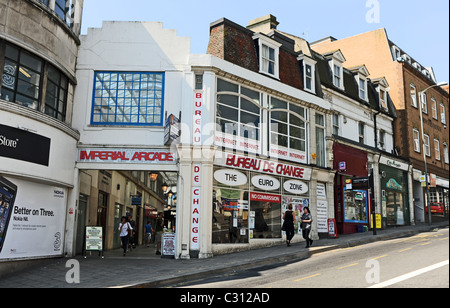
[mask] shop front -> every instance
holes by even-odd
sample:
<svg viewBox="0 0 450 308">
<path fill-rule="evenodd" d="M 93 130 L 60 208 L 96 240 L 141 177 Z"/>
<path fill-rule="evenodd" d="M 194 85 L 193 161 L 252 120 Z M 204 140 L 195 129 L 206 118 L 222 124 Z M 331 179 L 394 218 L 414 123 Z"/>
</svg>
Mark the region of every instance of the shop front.
<svg viewBox="0 0 450 308">
<path fill-rule="evenodd" d="M 371 205 L 369 191 L 364 185 L 358 185 L 357 179 L 368 177 L 368 156 L 367 152 L 341 144 L 335 143 L 333 147 L 334 161 L 334 169 L 337 170 L 335 181 L 335 212 L 338 234 L 348 234 L 355 233 L 365 226 L 370 227 L 370 222 Z"/>
<path fill-rule="evenodd" d="M 287 209 L 289 204 L 292 204 L 298 222 L 304 207 L 309 206 L 315 218 L 318 209 L 312 205 L 310 192 L 312 169 L 297 165 L 276 161 L 265 160 L 254 157 L 223 152 L 217 152 L 215 161 L 214 170 L 212 214 L 213 212 L 212 237 L 213 250 L 216 254 L 231 248 L 219 244 L 250 244 L 250 246 L 263 246 L 282 241 L 284 235 L 282 230 L 283 214 Z M 300 237 L 296 236 L 293 241 L 301 241 Z M 300 231 L 297 223 L 296 232 Z"/>
<path fill-rule="evenodd" d="M 104 231 L 104 250 L 119 249 L 121 244 L 118 229 L 122 216 L 131 216 L 135 229 L 134 241 L 136 245 L 144 244 L 145 236 L 144 227 L 149 221 L 154 227 L 158 214 L 165 218 L 165 230 L 170 231 L 175 231 L 176 219 L 176 196 L 178 185 L 176 155 L 167 148 L 137 149 L 126 148 L 78 148 L 77 167 L 79 171 L 79 186 L 80 204 L 85 200 L 85 210 L 77 208 L 76 214 L 79 218 L 77 226 L 76 253 L 81 253 L 80 249 L 83 247 L 83 230 L 88 226 L 102 227 Z"/>
<path fill-rule="evenodd" d="M 383 228 L 395 226 L 411 225 L 411 216 L 409 192 L 409 164 L 400 161 L 396 159 L 381 156 L 379 165 L 381 189 L 381 200 L 382 220 Z"/>
</svg>

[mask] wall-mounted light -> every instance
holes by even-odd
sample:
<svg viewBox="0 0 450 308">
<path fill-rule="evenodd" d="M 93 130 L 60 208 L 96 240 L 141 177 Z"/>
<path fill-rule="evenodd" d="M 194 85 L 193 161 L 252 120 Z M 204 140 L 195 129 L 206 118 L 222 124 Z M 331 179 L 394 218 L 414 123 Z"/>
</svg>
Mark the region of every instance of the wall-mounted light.
<svg viewBox="0 0 450 308">
<path fill-rule="evenodd" d="M 167 192 L 168 188 L 168 187 L 167 183 L 164 183 L 161 187 L 162 190 L 165 194 Z"/>
</svg>

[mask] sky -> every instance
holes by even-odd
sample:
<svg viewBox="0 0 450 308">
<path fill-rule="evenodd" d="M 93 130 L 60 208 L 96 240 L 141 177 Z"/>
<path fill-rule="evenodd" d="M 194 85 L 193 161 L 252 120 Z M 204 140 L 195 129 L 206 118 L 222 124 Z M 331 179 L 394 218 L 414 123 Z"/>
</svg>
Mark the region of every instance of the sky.
<svg viewBox="0 0 450 308">
<path fill-rule="evenodd" d="M 162 22 L 165 29 L 176 29 L 178 36 L 191 37 L 191 54 L 205 54 L 208 46 L 210 24 L 215 21 L 224 17 L 242 26 L 247 26 L 249 21 L 269 14 L 275 15 L 279 23 L 278 30 L 302 37 L 311 42 L 330 36 L 340 39 L 382 28 L 386 28 L 389 39 L 422 65 L 426 67 L 433 67 L 438 82 L 449 81 L 449 1 L 443 0 L 313 0 L 228 0 L 224 1 L 210 0 L 165 0 L 161 1 L 147 0 L 84 0 L 82 27 L 82 34 L 86 34 L 88 28 L 100 28 L 103 21 L 153 21 Z"/>
</svg>

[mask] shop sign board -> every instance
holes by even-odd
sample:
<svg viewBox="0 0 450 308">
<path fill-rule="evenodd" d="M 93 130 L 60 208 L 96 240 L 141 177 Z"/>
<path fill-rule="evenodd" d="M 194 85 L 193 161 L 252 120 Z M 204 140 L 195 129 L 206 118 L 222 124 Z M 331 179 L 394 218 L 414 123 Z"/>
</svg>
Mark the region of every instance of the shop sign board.
<svg viewBox="0 0 450 308">
<path fill-rule="evenodd" d="M 17 188 L 12 192 L 0 186 L 0 260 L 9 259 L 19 259 L 35 258 L 53 256 L 61 256 L 63 253 L 64 229 L 66 217 L 67 192 L 66 188 L 32 182 L 14 178 L 5 178 Z"/>
<path fill-rule="evenodd" d="M 287 180 L 289 181 L 285 181 L 283 186 L 286 191 L 290 193 L 298 195 L 305 194 L 308 192 L 309 188 L 307 184 L 301 181 L 297 180 Z"/>
<path fill-rule="evenodd" d="M 336 220 L 334 219 L 328 219 L 328 234 L 330 238 L 337 238 Z"/>
<path fill-rule="evenodd" d="M 247 176 L 241 172 L 235 170 L 229 169 L 223 169 L 221 170 L 217 170 L 214 174 L 214 179 L 215 179 L 220 183 L 229 186 L 239 186 L 247 184 Z"/>
<path fill-rule="evenodd" d="M 167 118 L 164 130 L 164 144 L 166 145 L 170 144 L 174 141 L 179 138 L 180 134 L 180 120 L 172 114 Z"/>
<path fill-rule="evenodd" d="M 193 179 L 192 196 L 191 219 L 191 233 L 190 246 L 190 250 L 195 251 L 199 251 L 200 249 L 199 239 L 200 223 L 200 211 L 201 189 L 200 185 L 201 183 L 201 164 L 194 164 L 193 169 Z"/>
<path fill-rule="evenodd" d="M 193 132 L 192 136 L 193 136 L 192 144 L 195 145 L 202 145 L 202 127 L 203 105 L 203 99 L 204 99 L 202 91 L 194 91 L 194 96 L 193 117 Z"/>
<path fill-rule="evenodd" d="M 268 191 L 277 190 L 280 188 L 280 181 L 277 179 L 273 177 L 266 175 L 257 175 L 252 177 L 251 181 L 253 186 L 254 186 L 259 189 Z"/>
<path fill-rule="evenodd" d="M 103 231 L 102 227 L 95 227 L 87 226 L 86 228 L 85 249 L 87 251 L 102 251 L 103 249 Z"/>
<path fill-rule="evenodd" d="M 257 201 L 275 203 L 281 203 L 281 196 L 279 195 L 268 194 L 262 193 L 251 192 L 250 195 L 250 200 L 253 201 Z"/>
<path fill-rule="evenodd" d="M 104 163 L 135 164 L 175 164 L 176 162 L 175 154 L 167 150 L 155 149 L 116 149 L 94 148 L 87 149 L 79 149 L 78 152 L 77 162 L 82 163 Z"/>
<path fill-rule="evenodd" d="M 0 157 L 4 157 L 33 163 L 45 166 L 49 166 L 49 159 L 51 140 L 49 138 L 36 134 L 20 129 L 0 124 Z"/>
<path fill-rule="evenodd" d="M 163 233 L 162 238 L 162 257 L 166 257 L 173 258 L 175 255 L 175 233 Z"/>
<path fill-rule="evenodd" d="M 293 178 L 301 180 L 305 180 L 309 181 L 311 179 L 312 169 L 307 168 L 300 166 L 291 165 L 276 161 L 266 160 L 260 159 L 258 158 L 222 152 L 223 153 L 217 153 L 215 159 L 215 164 L 243 170 L 265 173 L 276 176 L 281 176 Z"/>
</svg>

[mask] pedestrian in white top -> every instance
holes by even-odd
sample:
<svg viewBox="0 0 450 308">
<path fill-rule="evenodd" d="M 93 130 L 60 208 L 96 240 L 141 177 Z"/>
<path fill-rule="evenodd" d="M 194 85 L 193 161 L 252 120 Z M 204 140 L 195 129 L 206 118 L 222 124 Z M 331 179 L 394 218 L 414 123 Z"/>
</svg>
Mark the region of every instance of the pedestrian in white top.
<svg viewBox="0 0 450 308">
<path fill-rule="evenodd" d="M 122 221 L 119 226 L 120 235 L 124 251 L 122 256 L 126 256 L 127 248 L 129 239 L 129 235 L 133 229 L 127 220 L 127 219 L 124 215 L 122 218 Z"/>
</svg>

